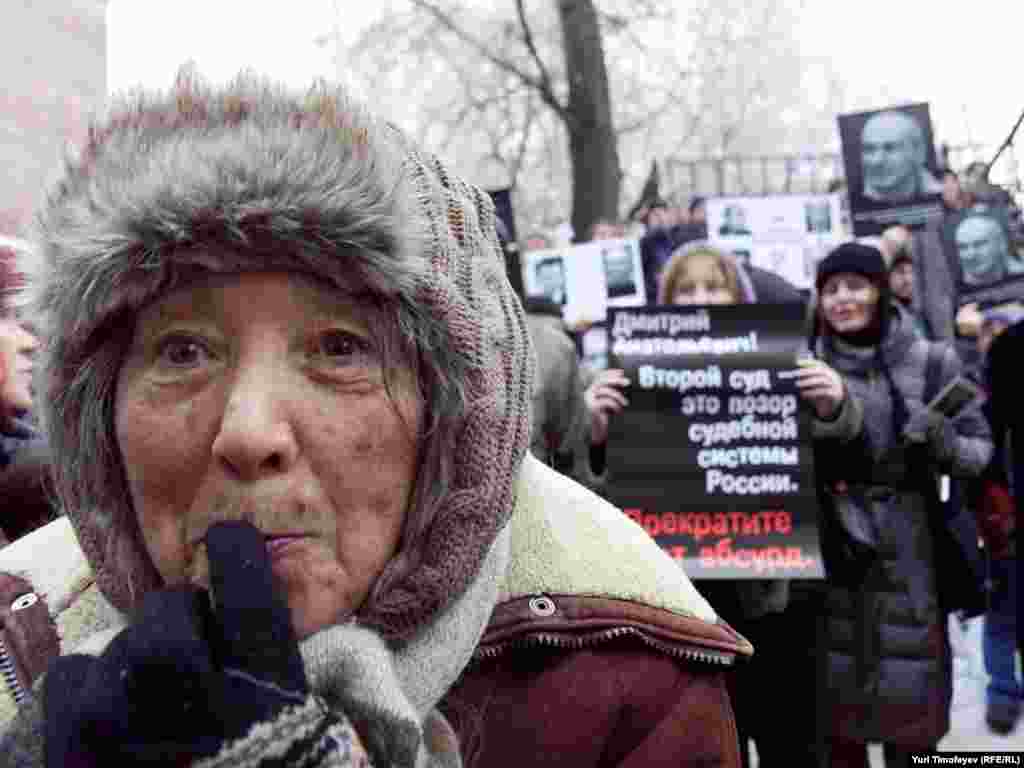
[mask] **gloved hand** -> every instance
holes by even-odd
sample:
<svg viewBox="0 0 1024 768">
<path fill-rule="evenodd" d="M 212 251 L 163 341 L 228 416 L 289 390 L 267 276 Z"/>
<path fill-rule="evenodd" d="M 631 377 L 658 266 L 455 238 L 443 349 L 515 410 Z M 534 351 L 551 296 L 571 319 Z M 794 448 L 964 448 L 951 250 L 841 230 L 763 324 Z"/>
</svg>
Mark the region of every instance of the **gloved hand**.
<svg viewBox="0 0 1024 768">
<path fill-rule="evenodd" d="M 133 764 L 182 765 L 218 754 L 217 765 L 235 765 L 234 748 L 245 747 L 237 762 L 256 765 L 260 756 L 289 754 L 309 765 L 342 765 L 336 747 L 352 746 L 353 731 L 310 695 L 286 600 L 277 592 L 263 535 L 249 523 L 237 521 L 213 525 L 205 538 L 210 566 L 211 593 L 191 587 L 167 589 L 149 594 L 135 623 L 118 635 L 100 657 L 74 655 L 58 658 L 49 669 L 44 684 L 46 766 L 89 766 Z M 348 728 L 344 745 L 331 741 Z M 312 756 L 334 749 L 335 754 L 322 760 Z M 245 740 L 225 749 L 244 735 Z M 290 759 L 277 765 L 296 764 Z"/>
<path fill-rule="evenodd" d="M 903 437 L 909 444 L 923 445 L 927 451 L 930 458 L 942 467 L 952 464 L 955 454 L 957 435 L 952 420 L 935 410 L 920 407 L 911 412 L 903 431 Z"/>
</svg>

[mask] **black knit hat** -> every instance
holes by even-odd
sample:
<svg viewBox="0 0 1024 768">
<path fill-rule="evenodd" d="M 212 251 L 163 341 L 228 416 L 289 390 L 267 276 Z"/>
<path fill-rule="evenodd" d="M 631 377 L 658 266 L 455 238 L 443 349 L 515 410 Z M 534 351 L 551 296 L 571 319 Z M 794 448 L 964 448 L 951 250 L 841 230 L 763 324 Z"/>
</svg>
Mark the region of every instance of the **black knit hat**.
<svg viewBox="0 0 1024 768">
<path fill-rule="evenodd" d="M 878 285 L 880 289 L 887 285 L 887 269 L 883 255 L 877 248 L 854 242 L 849 242 L 841 245 L 832 251 L 819 263 L 816 281 L 816 290 L 820 293 L 825 282 L 833 275 L 846 272 L 862 275 Z"/>
</svg>

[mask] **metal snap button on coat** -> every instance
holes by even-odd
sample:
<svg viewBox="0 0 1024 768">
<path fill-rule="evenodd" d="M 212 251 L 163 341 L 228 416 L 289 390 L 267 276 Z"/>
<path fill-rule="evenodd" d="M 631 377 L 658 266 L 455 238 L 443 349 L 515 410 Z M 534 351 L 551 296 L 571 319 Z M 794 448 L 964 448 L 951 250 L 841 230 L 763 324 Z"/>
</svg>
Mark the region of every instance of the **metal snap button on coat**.
<svg viewBox="0 0 1024 768">
<path fill-rule="evenodd" d="M 34 593 L 27 593 L 20 596 L 11 604 L 10 609 L 12 612 L 26 609 L 34 605 L 38 602 L 38 596 Z"/>
<path fill-rule="evenodd" d="M 551 598 L 544 596 L 538 596 L 530 599 L 529 606 L 532 613 L 537 616 L 544 617 L 553 615 L 556 611 L 556 606 L 554 602 Z"/>
</svg>

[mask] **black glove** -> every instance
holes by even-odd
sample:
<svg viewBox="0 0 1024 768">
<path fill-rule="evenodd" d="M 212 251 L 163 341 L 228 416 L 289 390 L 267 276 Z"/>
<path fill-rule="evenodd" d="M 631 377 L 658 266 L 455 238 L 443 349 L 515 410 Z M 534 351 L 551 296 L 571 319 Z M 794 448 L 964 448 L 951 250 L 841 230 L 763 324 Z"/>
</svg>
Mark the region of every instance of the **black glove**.
<svg viewBox="0 0 1024 768">
<path fill-rule="evenodd" d="M 917 408 L 909 417 L 903 431 L 903 437 L 910 444 L 922 445 L 927 451 L 930 458 L 941 467 L 947 467 L 954 461 L 957 435 L 952 420 L 937 411 L 927 408 Z"/>
<path fill-rule="evenodd" d="M 58 658 L 49 668 L 44 685 L 46 765 L 52 767 L 145 764 L 180 765 L 219 753 L 225 745 L 247 734 L 254 724 L 276 719 L 288 708 L 314 707 L 320 720 L 331 717 L 310 696 L 286 601 L 276 588 L 262 533 L 247 522 L 215 524 L 206 536 L 214 608 L 208 592 L 187 586 L 149 593 L 133 626 L 121 632 L 100 657 L 74 655 Z M 329 725 L 320 724 L 321 737 Z"/>
</svg>

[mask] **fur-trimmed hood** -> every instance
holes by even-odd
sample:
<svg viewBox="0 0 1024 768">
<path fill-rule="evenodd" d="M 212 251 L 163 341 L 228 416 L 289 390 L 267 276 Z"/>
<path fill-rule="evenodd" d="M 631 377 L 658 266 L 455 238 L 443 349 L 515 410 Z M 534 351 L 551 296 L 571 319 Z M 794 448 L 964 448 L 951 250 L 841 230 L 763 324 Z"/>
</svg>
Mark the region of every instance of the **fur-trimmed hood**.
<svg viewBox="0 0 1024 768">
<path fill-rule="evenodd" d="M 116 377 L 140 307 L 201 273 L 282 270 L 307 272 L 363 297 L 395 318 L 421 365 L 421 388 L 458 392 L 461 410 L 434 407 L 414 504 L 435 493 L 425 529 L 405 532 L 402 551 L 380 578 L 388 587 L 373 596 L 361 619 L 390 639 L 406 638 L 465 590 L 513 507 L 513 482 L 529 441 L 529 403 L 535 366 L 522 310 L 506 278 L 489 196 L 448 173 L 439 160 L 421 153 L 394 127 L 373 119 L 341 89 L 321 83 L 302 95 L 245 74 L 223 88 L 212 88 L 185 71 L 169 93 L 135 94 L 115 102 L 105 117 L 94 124 L 80 153 L 68 159 L 64 175 L 38 215 L 35 241 L 41 258 L 26 290 L 28 309 L 43 341 L 36 366 L 39 418 L 54 455 L 56 490 L 106 597 L 129 615 L 159 579 L 140 540 L 123 473 L 113 422 Z M 434 370 L 436 377 L 424 383 L 422 369 Z"/>
</svg>

